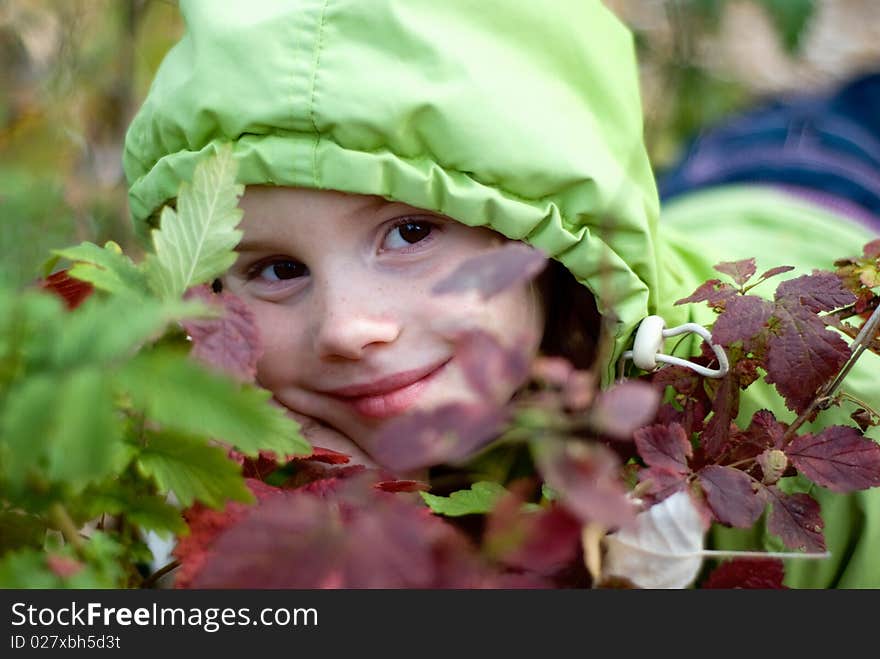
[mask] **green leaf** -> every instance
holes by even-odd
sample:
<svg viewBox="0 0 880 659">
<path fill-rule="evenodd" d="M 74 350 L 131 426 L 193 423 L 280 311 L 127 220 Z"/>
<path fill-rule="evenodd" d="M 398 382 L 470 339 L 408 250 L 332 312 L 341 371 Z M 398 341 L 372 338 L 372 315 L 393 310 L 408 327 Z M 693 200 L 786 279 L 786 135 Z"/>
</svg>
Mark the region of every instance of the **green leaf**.
<svg viewBox="0 0 880 659">
<path fill-rule="evenodd" d="M 66 369 L 82 364 L 103 364 L 131 356 L 146 342 L 161 335 L 171 323 L 186 318 L 215 314 L 214 310 L 201 303 L 112 296 L 108 299 L 90 298 L 65 318 L 64 330 L 58 339 L 52 367 Z"/>
<path fill-rule="evenodd" d="M 5 479 L 15 487 L 22 487 L 30 476 L 48 482 L 64 482 L 75 492 L 113 472 L 118 463 L 117 456 L 124 448 L 121 442 L 122 426 L 114 408 L 111 388 L 104 374 L 98 368 L 86 368 L 59 375 L 39 375 L 29 378 L 11 390 L 0 418 L 0 445 Z"/>
<path fill-rule="evenodd" d="M 490 512 L 500 498 L 506 494 L 507 490 L 500 484 L 487 481 L 480 481 L 472 485 L 470 489 L 454 492 L 448 497 L 437 496 L 424 492 L 419 493 L 427 505 L 436 513 L 448 516 L 461 516 L 471 514 L 482 514 Z"/>
<path fill-rule="evenodd" d="M 53 251 L 57 255 L 75 262 L 68 274 L 73 277 L 90 283 L 99 289 L 116 294 L 133 296 L 139 298 L 148 296 L 150 291 L 147 282 L 146 275 L 126 256 L 122 252 L 117 244 L 109 241 L 103 249 L 94 243 L 84 242 L 80 245 Z"/>
<path fill-rule="evenodd" d="M 13 510 L 0 511 L 0 556 L 10 551 L 26 548 L 39 548 L 42 544 L 46 529 L 46 521 L 40 517 Z"/>
<path fill-rule="evenodd" d="M 803 36 L 815 11 L 816 5 L 815 0 L 758 0 L 768 13 L 775 26 L 784 47 L 790 53 L 796 52 L 800 45 Z"/>
<path fill-rule="evenodd" d="M 159 229 L 152 232 L 155 254 L 147 256 L 146 267 L 150 286 L 159 296 L 168 299 L 179 299 L 187 289 L 195 285 L 208 282 L 221 275 L 234 263 L 236 256 L 234 249 L 243 233 L 235 229 L 243 215 L 236 203 L 244 188 L 235 182 L 237 167 L 230 146 L 224 146 L 213 156 L 196 165 L 192 184 L 182 183 L 178 193 L 176 211 L 167 206 L 162 210 Z"/>
<path fill-rule="evenodd" d="M 261 450 L 274 451 L 278 456 L 305 455 L 311 454 L 311 447 L 300 434 L 298 424 L 286 416 L 284 409 L 270 403 L 271 393 L 266 390 L 238 383 L 224 376 L 211 372 L 181 355 L 168 351 L 157 351 L 139 355 L 120 369 L 116 376 L 120 386 L 130 394 L 136 406 L 145 411 L 148 417 L 166 428 L 225 441 L 247 455 L 255 457 Z"/>
<path fill-rule="evenodd" d="M 219 447 L 210 445 L 203 439 L 165 430 L 148 434 L 147 443 L 137 460 L 138 467 L 145 476 L 154 478 L 162 493 L 173 492 L 183 506 L 189 506 L 197 500 L 213 508 L 222 508 L 230 499 L 247 503 L 254 501 L 254 497 L 245 485 L 239 465 L 227 457 L 226 451 Z"/>
<path fill-rule="evenodd" d="M 0 588 L 7 589 L 109 589 L 118 588 L 124 585 L 124 561 L 120 560 L 125 554 L 124 548 L 115 540 L 106 534 L 96 531 L 82 547 L 83 560 L 75 556 L 71 547 L 64 547 L 51 554 L 82 563 L 80 569 L 71 576 L 63 577 L 53 572 L 48 562 L 49 555 L 46 551 L 27 549 L 9 553 L 0 560 Z"/>
<path fill-rule="evenodd" d="M 166 537 L 170 534 L 185 534 L 188 528 L 177 508 L 166 501 L 164 497 L 137 492 L 132 485 L 125 486 L 120 484 L 107 490 L 88 494 L 87 512 L 90 519 L 104 514 L 123 515 L 144 530 L 152 530 L 162 537 Z"/>
</svg>

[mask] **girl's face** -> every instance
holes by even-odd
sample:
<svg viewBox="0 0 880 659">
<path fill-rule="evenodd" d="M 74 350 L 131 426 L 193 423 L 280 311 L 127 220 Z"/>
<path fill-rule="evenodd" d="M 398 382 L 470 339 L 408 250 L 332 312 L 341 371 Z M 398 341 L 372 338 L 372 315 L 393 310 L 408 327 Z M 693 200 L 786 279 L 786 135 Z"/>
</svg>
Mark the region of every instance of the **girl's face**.
<svg viewBox="0 0 880 659">
<path fill-rule="evenodd" d="M 537 350 L 544 325 L 538 295 L 530 285 L 508 290 L 483 303 L 474 296 L 434 296 L 430 289 L 465 260 L 502 243 L 505 239 L 490 229 L 469 227 L 437 214 L 376 197 L 300 188 L 248 186 L 239 205 L 244 211 L 239 257 L 224 279 L 225 288 L 243 299 L 254 312 L 264 349 L 258 368 L 258 381 L 289 409 L 321 420 L 345 434 L 369 453 L 374 432 L 386 421 L 411 410 L 426 409 L 452 401 L 474 402 L 477 397 L 467 384 L 454 353 L 454 335 L 460 328 L 479 328 L 492 333 L 504 346 L 526 349 L 530 358 Z M 506 398 L 514 393 L 516 386 L 510 385 Z"/>
</svg>

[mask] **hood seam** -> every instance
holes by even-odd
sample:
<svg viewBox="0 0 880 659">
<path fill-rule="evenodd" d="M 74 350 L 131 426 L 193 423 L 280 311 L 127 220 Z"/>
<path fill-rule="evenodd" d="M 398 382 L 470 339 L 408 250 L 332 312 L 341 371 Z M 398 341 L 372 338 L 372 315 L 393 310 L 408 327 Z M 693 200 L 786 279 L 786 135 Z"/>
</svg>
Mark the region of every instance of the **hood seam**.
<svg viewBox="0 0 880 659">
<path fill-rule="evenodd" d="M 326 11 L 330 0 L 324 0 L 321 13 L 316 43 L 311 83 L 310 95 L 308 113 L 315 135 L 315 139 L 312 156 L 312 173 L 313 185 L 317 188 L 321 188 L 320 182 L 318 177 L 317 154 L 321 139 L 321 133 L 317 125 L 315 110 L 315 100 L 318 74 L 323 44 L 324 29 L 326 18 Z"/>
</svg>

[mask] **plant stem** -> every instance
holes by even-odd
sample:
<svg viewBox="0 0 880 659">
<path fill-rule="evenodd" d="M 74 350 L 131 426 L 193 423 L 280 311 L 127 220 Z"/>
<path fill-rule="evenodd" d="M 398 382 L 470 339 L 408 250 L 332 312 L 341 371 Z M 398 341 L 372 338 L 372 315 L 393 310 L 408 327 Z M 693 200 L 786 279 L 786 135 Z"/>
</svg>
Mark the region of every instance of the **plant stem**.
<svg viewBox="0 0 880 659">
<path fill-rule="evenodd" d="M 70 543 L 78 553 L 82 553 L 84 546 L 83 540 L 79 533 L 79 530 L 73 522 L 65 507 L 59 502 L 54 502 L 49 509 L 49 519 L 56 528 L 60 530 L 66 541 Z"/>
<path fill-rule="evenodd" d="M 141 587 L 145 589 L 152 588 L 162 577 L 181 565 L 179 560 L 174 560 L 153 573 L 142 582 Z"/>
<path fill-rule="evenodd" d="M 830 400 L 833 393 L 853 367 L 857 360 L 873 340 L 880 322 L 880 306 L 878 306 L 864 324 L 850 346 L 851 350 L 851 355 L 833 381 L 820 388 L 816 395 L 809 405 L 788 428 L 782 438 L 783 443 L 790 441 L 796 432 L 813 414 L 819 408 Z"/>
</svg>

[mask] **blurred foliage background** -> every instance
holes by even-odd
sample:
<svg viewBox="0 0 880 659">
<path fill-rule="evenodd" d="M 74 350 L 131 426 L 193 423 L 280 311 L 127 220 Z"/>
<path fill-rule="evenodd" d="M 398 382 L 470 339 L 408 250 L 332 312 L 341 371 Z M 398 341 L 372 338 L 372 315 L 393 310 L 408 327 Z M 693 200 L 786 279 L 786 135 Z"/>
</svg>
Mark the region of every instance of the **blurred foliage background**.
<svg viewBox="0 0 880 659">
<path fill-rule="evenodd" d="M 50 249 L 85 240 L 98 243 L 113 239 L 137 260 L 140 253 L 129 226 L 121 153 L 125 131 L 163 56 L 182 32 L 182 23 L 174 0 L 0 0 L 0 281 L 19 286 L 34 280 Z M 880 3 L 876 0 L 604 0 L 635 31 L 641 62 L 647 143 L 657 171 L 674 162 L 686 140 L 702 128 L 765 97 L 832 87 L 855 73 L 880 69 Z"/>
</svg>

